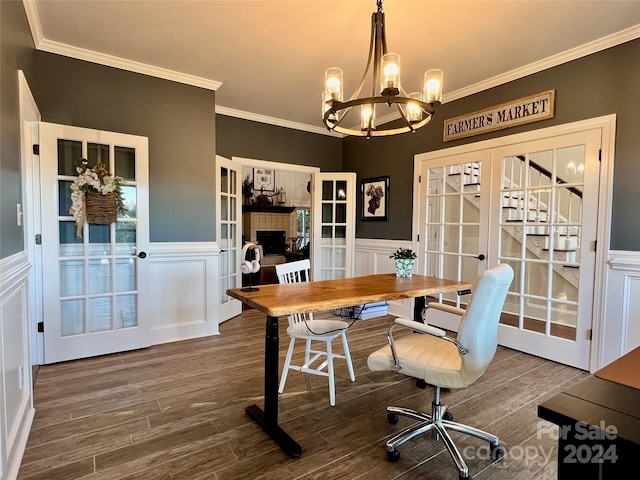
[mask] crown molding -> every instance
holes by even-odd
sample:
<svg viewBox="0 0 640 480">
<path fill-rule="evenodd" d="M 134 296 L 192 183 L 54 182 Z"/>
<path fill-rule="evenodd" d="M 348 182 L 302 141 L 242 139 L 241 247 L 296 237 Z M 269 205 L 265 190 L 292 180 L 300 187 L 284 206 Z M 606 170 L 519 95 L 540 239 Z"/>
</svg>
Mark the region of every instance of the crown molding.
<svg viewBox="0 0 640 480">
<path fill-rule="evenodd" d="M 58 42 L 45 39 L 42 32 L 41 25 L 34 0 L 23 0 L 26 14 L 36 49 L 47 52 L 94 63 L 176 82 L 197 87 L 215 91 L 221 86 L 221 82 L 164 68 L 93 51 Z"/>
<path fill-rule="evenodd" d="M 548 69 L 621 44 L 639 38 L 640 36 L 640 23 L 619 32 L 601 38 L 588 43 L 544 59 L 485 80 L 461 89 L 443 95 L 443 103 L 454 101 L 483 91 Z"/>
<path fill-rule="evenodd" d="M 278 126 L 320 134 L 340 138 L 346 137 L 345 135 L 335 132 L 328 131 L 325 127 L 314 126 L 285 120 L 230 108 L 216 105 L 214 113 L 268 124 Z"/>
</svg>

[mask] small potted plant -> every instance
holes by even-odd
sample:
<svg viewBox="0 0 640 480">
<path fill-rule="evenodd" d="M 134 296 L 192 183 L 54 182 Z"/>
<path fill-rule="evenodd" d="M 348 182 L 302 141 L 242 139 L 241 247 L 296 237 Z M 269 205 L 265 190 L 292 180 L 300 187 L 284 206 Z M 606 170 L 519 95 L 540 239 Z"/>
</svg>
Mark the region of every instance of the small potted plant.
<svg viewBox="0 0 640 480">
<path fill-rule="evenodd" d="M 395 260 L 396 272 L 396 276 L 401 277 L 407 278 L 412 276 L 415 260 L 417 258 L 417 254 L 413 250 L 409 248 L 399 248 L 389 257 Z"/>
</svg>

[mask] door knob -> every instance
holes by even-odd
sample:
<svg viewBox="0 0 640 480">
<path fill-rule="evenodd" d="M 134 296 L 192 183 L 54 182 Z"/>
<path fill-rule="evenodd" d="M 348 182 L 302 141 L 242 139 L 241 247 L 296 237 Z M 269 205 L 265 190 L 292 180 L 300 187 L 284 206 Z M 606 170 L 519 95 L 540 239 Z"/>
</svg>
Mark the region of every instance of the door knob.
<svg viewBox="0 0 640 480">
<path fill-rule="evenodd" d="M 480 255 L 473 257 L 481 261 L 485 260 L 485 258 L 486 258 L 484 254 L 478 254 Z"/>
<path fill-rule="evenodd" d="M 147 256 L 146 252 L 142 251 L 143 252 L 140 252 L 136 255 L 141 259 L 147 258 L 145 257 Z"/>
</svg>

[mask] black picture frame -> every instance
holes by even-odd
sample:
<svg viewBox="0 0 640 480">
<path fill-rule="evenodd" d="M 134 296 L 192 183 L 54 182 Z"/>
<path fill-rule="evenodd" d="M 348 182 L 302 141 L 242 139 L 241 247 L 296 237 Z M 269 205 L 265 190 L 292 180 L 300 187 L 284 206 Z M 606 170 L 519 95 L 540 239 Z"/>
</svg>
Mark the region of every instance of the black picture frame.
<svg viewBox="0 0 640 480">
<path fill-rule="evenodd" d="M 254 184 L 253 189 L 257 191 L 274 192 L 275 190 L 275 170 L 268 168 L 254 168 L 253 171 L 254 180 Z"/>
<path fill-rule="evenodd" d="M 362 221 L 388 221 L 390 176 L 381 176 L 372 178 L 364 179 L 361 182 L 362 207 L 361 218 Z"/>
</svg>

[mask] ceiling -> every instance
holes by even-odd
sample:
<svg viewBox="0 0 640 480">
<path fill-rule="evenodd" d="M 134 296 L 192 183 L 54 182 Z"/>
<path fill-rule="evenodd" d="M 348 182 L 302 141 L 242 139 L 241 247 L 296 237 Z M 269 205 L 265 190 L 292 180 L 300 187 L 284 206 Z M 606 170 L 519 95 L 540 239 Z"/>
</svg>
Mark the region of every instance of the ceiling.
<svg viewBox="0 0 640 480">
<path fill-rule="evenodd" d="M 365 68 L 369 45 L 370 16 L 377 9 L 375 0 L 250 1 L 182 0 L 23 0 L 37 48 L 44 50 L 216 90 L 216 112 L 312 131 L 326 132 L 320 119 L 320 101 L 326 67 L 337 66 L 344 70 L 346 98 L 355 90 Z M 553 0 L 515 1 L 434 1 L 386 0 L 384 4 L 388 49 L 402 55 L 402 86 L 407 91 L 419 90 L 424 71 L 434 67 L 444 70 L 444 103 L 640 36 L 640 1 L 557 1 Z"/>
</svg>

